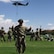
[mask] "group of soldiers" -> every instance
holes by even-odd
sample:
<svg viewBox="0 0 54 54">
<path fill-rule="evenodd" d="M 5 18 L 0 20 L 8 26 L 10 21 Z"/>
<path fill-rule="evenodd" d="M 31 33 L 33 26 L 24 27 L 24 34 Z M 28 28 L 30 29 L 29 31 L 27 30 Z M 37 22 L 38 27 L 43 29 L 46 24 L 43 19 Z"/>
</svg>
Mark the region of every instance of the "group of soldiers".
<svg viewBox="0 0 54 54">
<path fill-rule="evenodd" d="M 8 31 L 9 32 L 5 33 L 3 26 L 2 28 L 1 26 L 0 33 L 0 39 L 2 42 L 2 39 L 5 43 L 6 39 L 5 41 L 5 35 L 6 33 L 7 34 L 7 41 L 10 41 L 11 42 L 13 36 L 13 40 L 16 40 L 17 38 L 17 34 L 14 28 L 14 26 L 12 26 L 12 29 L 10 26 Z M 37 30 L 39 29 L 37 28 L 35 33 L 32 29 L 31 31 L 30 40 L 31 41 L 35 39 L 37 41 L 38 40 L 42 40 L 41 37 L 41 29 Z"/>
<path fill-rule="evenodd" d="M 15 41 L 15 36 L 14 35 L 11 27 L 9 27 L 9 29 L 7 33 L 5 32 L 4 27 L 1 27 L 0 32 L 0 41 L 5 41 L 3 42 L 10 41 L 11 43 L 12 37 L 13 37 Z"/>
<path fill-rule="evenodd" d="M 54 41 L 54 38 L 52 34 L 46 34 L 42 36 L 41 31 L 41 27 L 39 30 L 37 27 L 36 32 L 32 31 L 34 30 L 31 31 L 30 41 L 34 41 L 32 40 L 38 41 L 38 40 L 42 41 L 46 40 L 47 41 Z"/>
<path fill-rule="evenodd" d="M 41 28 L 39 29 L 37 27 L 36 32 L 33 31 L 31 27 L 30 28 L 27 28 L 27 27 L 23 26 L 23 22 L 24 22 L 22 19 L 19 19 L 18 22 L 19 24 L 17 26 L 14 27 L 13 25 L 12 28 L 9 27 L 9 29 L 7 33 L 7 41 L 10 41 L 11 43 L 12 37 L 13 37 L 14 40 L 16 40 L 16 42 L 15 45 L 18 52 L 19 54 L 23 54 L 26 48 L 26 45 L 25 44 L 26 42 L 25 41 L 26 32 L 28 32 L 31 31 L 31 35 L 30 35 L 30 41 L 32 41 L 35 38 L 35 40 L 37 41 L 37 40 L 42 40 L 42 38 L 41 38 Z M 0 40 L 3 41 L 1 40 L 2 39 L 4 40 L 4 42 L 6 41 L 5 36 L 6 33 L 5 33 L 4 28 L 2 26 L 0 30 Z M 32 31 L 31 30 L 32 30 Z"/>
<path fill-rule="evenodd" d="M 28 28 L 24 26 L 23 25 L 23 21 L 24 20 L 20 19 L 18 21 L 19 24 L 18 25 L 14 27 L 12 25 L 12 28 L 9 28 L 8 32 L 6 33 L 5 32 L 3 27 L 1 27 L 0 32 L 0 40 L 2 41 L 3 38 L 4 42 L 6 41 L 5 36 L 5 34 L 7 34 L 7 40 L 10 41 L 12 40 L 12 35 L 15 41 L 16 39 L 16 41 L 15 45 L 19 54 L 23 54 L 26 48 L 25 42 L 26 30 L 28 32 L 32 29 L 30 28 L 32 27 Z"/>
<path fill-rule="evenodd" d="M 39 30 L 38 27 L 34 33 L 33 29 L 31 32 L 30 41 L 34 40 L 35 38 L 35 41 L 41 40 L 40 41 L 42 40 L 41 35 L 41 27 Z"/>
</svg>

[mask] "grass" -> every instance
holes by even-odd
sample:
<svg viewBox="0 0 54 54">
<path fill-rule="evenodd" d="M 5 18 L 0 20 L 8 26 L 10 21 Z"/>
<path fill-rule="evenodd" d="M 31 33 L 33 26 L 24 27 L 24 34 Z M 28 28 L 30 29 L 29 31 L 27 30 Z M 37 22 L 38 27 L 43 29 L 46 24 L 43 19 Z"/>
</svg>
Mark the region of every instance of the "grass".
<svg viewBox="0 0 54 54">
<path fill-rule="evenodd" d="M 53 42 L 45 41 L 29 41 L 29 37 L 26 37 L 26 47 L 27 45 L 26 50 L 24 54 L 54 54 L 54 40 Z M 13 41 L 11 42 L 0 42 L 0 54 L 18 54 L 15 47 L 15 42 Z"/>
</svg>

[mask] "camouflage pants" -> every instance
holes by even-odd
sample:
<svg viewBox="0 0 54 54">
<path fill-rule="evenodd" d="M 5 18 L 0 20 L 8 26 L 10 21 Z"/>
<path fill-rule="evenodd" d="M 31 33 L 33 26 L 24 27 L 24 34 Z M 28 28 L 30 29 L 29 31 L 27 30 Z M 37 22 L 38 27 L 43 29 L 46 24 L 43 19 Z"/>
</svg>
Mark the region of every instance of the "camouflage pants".
<svg viewBox="0 0 54 54">
<path fill-rule="evenodd" d="M 24 42 L 25 38 L 20 37 L 18 38 L 17 39 L 16 44 L 15 44 L 17 49 L 19 53 L 20 54 L 20 53 L 24 53 L 26 47 L 25 44 L 25 40 Z"/>
<path fill-rule="evenodd" d="M 0 35 L 0 38 L 4 40 L 5 43 L 5 37 L 2 35 Z"/>
</svg>

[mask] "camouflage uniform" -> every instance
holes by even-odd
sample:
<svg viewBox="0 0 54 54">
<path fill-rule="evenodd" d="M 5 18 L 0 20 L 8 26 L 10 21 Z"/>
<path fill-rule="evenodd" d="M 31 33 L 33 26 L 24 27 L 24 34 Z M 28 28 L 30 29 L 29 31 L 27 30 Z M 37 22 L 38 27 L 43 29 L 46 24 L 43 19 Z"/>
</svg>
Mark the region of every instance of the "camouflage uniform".
<svg viewBox="0 0 54 54">
<path fill-rule="evenodd" d="M 30 38 L 30 42 L 31 40 L 32 42 L 35 35 L 34 31 L 32 30 Z"/>
<path fill-rule="evenodd" d="M 0 34 L 0 38 L 3 38 L 3 39 L 5 43 L 5 36 L 4 38 L 5 31 L 4 32 L 3 27 L 1 27 Z"/>
<path fill-rule="evenodd" d="M 12 31 L 10 27 L 9 30 L 7 34 L 8 34 L 8 41 L 11 41 L 12 37 L 11 39 L 12 33 Z"/>
<path fill-rule="evenodd" d="M 41 40 L 40 35 L 38 31 L 38 27 L 36 30 L 36 35 L 35 40 Z"/>
<path fill-rule="evenodd" d="M 21 53 L 21 50 L 22 50 L 22 53 L 24 53 L 26 46 L 25 46 L 25 36 L 26 36 L 26 31 L 30 31 L 31 30 L 31 28 L 28 29 L 26 27 L 18 25 L 15 27 L 15 30 L 17 34 L 16 48 L 17 47 L 19 54 Z M 22 48 L 22 49 L 21 49 Z"/>
</svg>

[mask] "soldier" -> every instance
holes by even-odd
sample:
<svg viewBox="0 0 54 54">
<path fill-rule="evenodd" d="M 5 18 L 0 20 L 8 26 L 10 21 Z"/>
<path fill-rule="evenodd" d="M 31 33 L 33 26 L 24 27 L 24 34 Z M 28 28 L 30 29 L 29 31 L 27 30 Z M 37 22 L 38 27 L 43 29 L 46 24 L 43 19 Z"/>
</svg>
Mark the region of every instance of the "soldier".
<svg viewBox="0 0 54 54">
<path fill-rule="evenodd" d="M 35 40 L 41 40 L 38 29 L 37 27 L 36 31 L 36 35 Z"/>
<path fill-rule="evenodd" d="M 46 37 L 44 38 L 48 41 L 53 41 L 53 36 L 50 34 L 45 34 Z"/>
<path fill-rule="evenodd" d="M 35 39 L 36 40 L 38 40 L 38 29 L 37 27 L 35 34 L 36 34 Z"/>
<path fill-rule="evenodd" d="M 12 27 L 12 33 L 14 40 L 15 42 L 17 37 L 15 30 L 13 25 Z"/>
<path fill-rule="evenodd" d="M 12 37 L 11 39 L 12 33 L 11 28 L 9 26 L 9 30 L 7 34 L 8 34 L 8 41 L 10 41 L 11 42 Z"/>
<path fill-rule="evenodd" d="M 17 32 L 17 37 L 16 46 L 19 53 L 19 54 L 22 53 L 23 54 L 25 50 L 26 46 L 25 45 L 25 41 L 26 31 L 30 32 L 29 31 L 31 30 L 31 26 L 28 30 L 27 28 L 23 26 L 23 20 L 21 19 L 18 20 L 19 26 L 18 24 L 15 28 L 16 34 Z"/>
<path fill-rule="evenodd" d="M 39 30 L 40 38 L 41 36 L 41 30 L 42 32 L 41 25 Z"/>
<path fill-rule="evenodd" d="M 1 27 L 0 34 L 0 39 L 1 37 L 4 41 L 5 43 L 5 37 L 4 36 L 5 32 L 3 27 Z M 2 41 L 2 40 L 1 39 L 1 41 Z"/>
<path fill-rule="evenodd" d="M 35 35 L 34 31 L 32 30 L 31 34 L 30 41 L 32 41 Z"/>
</svg>

